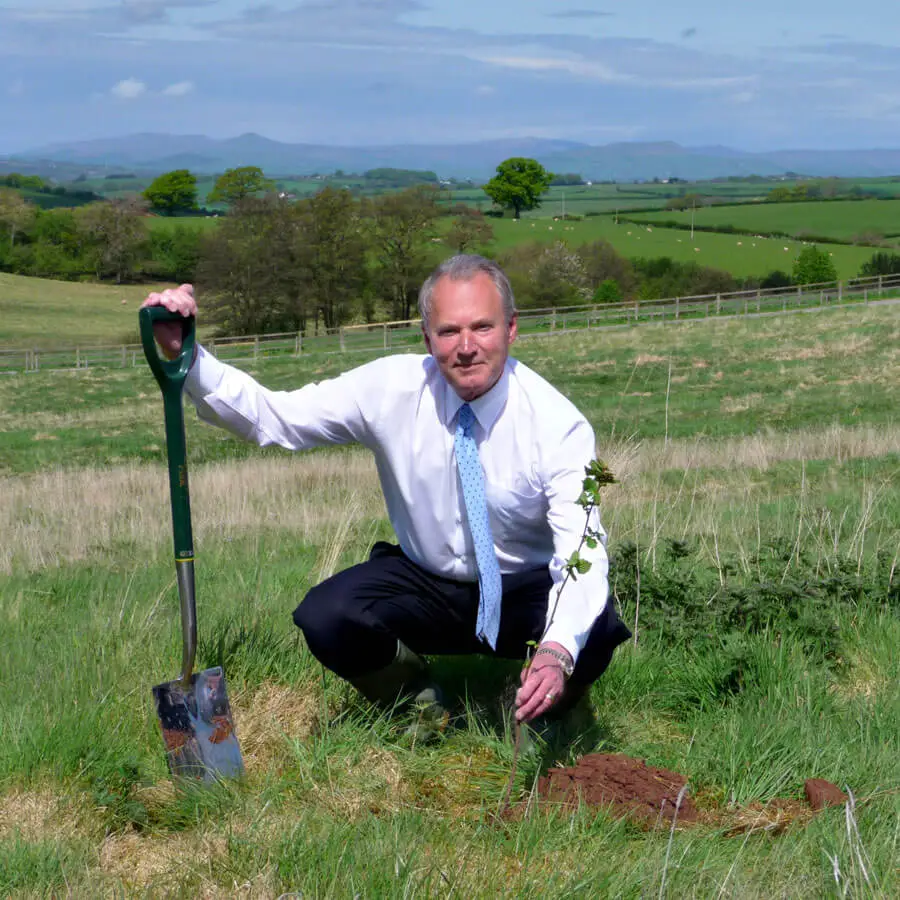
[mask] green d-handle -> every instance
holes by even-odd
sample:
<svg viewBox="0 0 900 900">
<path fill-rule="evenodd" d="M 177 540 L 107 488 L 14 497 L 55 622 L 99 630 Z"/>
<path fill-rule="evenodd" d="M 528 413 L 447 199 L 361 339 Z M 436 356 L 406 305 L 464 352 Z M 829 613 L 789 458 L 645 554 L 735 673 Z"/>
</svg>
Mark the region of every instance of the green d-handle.
<svg viewBox="0 0 900 900">
<path fill-rule="evenodd" d="M 159 306 L 141 308 L 139 313 L 140 333 L 145 356 L 161 389 L 163 397 L 176 570 L 181 610 L 183 644 L 182 683 L 189 686 L 196 650 L 196 614 L 194 580 L 194 556 L 191 521 L 182 396 L 184 382 L 193 360 L 195 344 L 195 321 L 193 317 L 184 317 Z M 160 357 L 153 333 L 154 322 L 180 322 L 183 326 L 183 345 L 180 353 L 173 361 Z"/>
</svg>

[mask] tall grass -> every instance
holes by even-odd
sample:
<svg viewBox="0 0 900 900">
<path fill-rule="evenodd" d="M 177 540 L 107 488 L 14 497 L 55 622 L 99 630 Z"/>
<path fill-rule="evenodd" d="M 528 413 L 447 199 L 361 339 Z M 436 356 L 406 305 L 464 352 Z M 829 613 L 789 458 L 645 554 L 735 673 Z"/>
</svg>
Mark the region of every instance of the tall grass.
<svg viewBox="0 0 900 900">
<path fill-rule="evenodd" d="M 308 589 L 332 571 L 363 559 L 374 540 L 391 537 L 371 458 L 356 449 L 291 456 L 245 450 L 190 421 L 201 666 L 224 664 L 247 771 L 245 780 L 209 791 L 176 791 L 168 778 L 149 687 L 174 675 L 180 656 L 165 469 L 160 457 L 132 450 L 160 438 L 161 414 L 155 394 L 131 381 L 38 376 L 3 422 L 17 427 L 26 413 L 58 441 L 59 453 L 10 467 L 0 489 L 0 894 L 98 896 L 570 896 L 893 896 L 898 891 L 897 850 L 900 839 L 900 679 L 898 433 L 889 411 L 896 388 L 890 318 L 835 317 L 805 336 L 784 319 L 780 341 L 771 323 L 541 342 L 529 359 L 591 408 L 601 454 L 621 480 L 605 497 L 602 517 L 612 539 L 614 600 L 638 633 L 591 692 L 596 721 L 573 746 L 551 746 L 519 764 L 514 796 L 525 803 L 540 773 L 585 751 L 623 752 L 684 773 L 701 814 L 700 826 L 646 832 L 597 810 L 532 812 L 500 825 L 494 819 L 510 764 L 508 688 L 519 667 L 483 660 L 435 659 L 435 673 L 448 689 L 453 721 L 443 740 L 421 747 L 405 736 L 405 717 L 374 710 L 310 657 L 289 615 Z M 813 403 L 761 428 L 722 405 L 771 379 L 762 413 L 801 383 L 833 399 L 851 372 L 865 379 L 857 416 L 822 417 Z M 853 804 L 813 816 L 801 801 L 805 778 L 824 777 L 853 793 Z M 112 466 L 90 465 L 84 428 L 102 431 Z M 299 373 L 275 365 L 262 373 L 286 384 Z"/>
</svg>

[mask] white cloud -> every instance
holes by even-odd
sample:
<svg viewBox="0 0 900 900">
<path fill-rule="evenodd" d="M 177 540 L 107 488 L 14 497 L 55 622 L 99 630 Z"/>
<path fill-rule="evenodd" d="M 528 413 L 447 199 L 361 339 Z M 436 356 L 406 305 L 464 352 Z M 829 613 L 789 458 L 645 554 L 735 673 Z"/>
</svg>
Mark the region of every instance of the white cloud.
<svg viewBox="0 0 900 900">
<path fill-rule="evenodd" d="M 111 90 L 112 95 L 119 99 L 126 100 L 130 100 L 138 98 L 146 92 L 146 84 L 134 78 L 128 78 L 117 83 Z"/>
<path fill-rule="evenodd" d="M 189 81 L 181 81 L 183 82 L 174 83 L 169 85 L 162 91 L 163 95 L 168 96 L 181 97 L 193 92 L 195 86 L 193 82 Z"/>
<path fill-rule="evenodd" d="M 625 82 L 631 80 L 631 76 L 615 72 L 607 66 L 601 63 L 572 59 L 526 56 L 481 56 L 473 54 L 474 58 L 486 63 L 507 68 L 535 71 L 560 71 L 602 82 Z"/>
<path fill-rule="evenodd" d="M 492 85 L 480 84 L 475 89 L 475 94 L 479 96 L 488 96 L 492 95 L 496 93 L 496 89 Z"/>
</svg>

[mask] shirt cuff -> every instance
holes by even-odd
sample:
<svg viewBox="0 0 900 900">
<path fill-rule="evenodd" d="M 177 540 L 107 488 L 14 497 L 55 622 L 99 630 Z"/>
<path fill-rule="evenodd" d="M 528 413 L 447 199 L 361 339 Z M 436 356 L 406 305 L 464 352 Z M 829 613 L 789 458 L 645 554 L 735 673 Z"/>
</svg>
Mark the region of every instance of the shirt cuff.
<svg viewBox="0 0 900 900">
<path fill-rule="evenodd" d="M 217 390 L 224 376 L 225 366 L 219 360 L 200 345 L 197 345 L 197 354 L 185 380 L 184 387 L 185 391 L 192 400 L 201 401 L 207 396 Z"/>
</svg>

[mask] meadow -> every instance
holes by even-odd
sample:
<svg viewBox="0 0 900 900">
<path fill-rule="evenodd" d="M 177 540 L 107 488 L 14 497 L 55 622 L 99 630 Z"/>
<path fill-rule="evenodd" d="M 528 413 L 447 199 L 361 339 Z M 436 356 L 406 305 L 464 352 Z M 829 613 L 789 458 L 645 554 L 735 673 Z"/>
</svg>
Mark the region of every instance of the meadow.
<svg viewBox="0 0 900 900">
<path fill-rule="evenodd" d="M 162 286 L 151 284 L 133 284 L 116 286 L 94 283 L 76 283 L 26 277 L 0 272 L 0 349 L 26 346 L 46 348 L 70 347 L 82 344 L 133 342 L 138 340 L 136 308 L 150 292 Z"/>
<path fill-rule="evenodd" d="M 643 830 L 602 810 L 542 810 L 498 823 L 495 819 L 511 764 L 508 696 L 517 667 L 490 661 L 433 661 L 452 698 L 452 725 L 437 744 L 414 745 L 403 735 L 407 719 L 373 710 L 311 659 L 289 617 L 294 606 L 321 577 L 365 557 L 374 540 L 391 538 L 372 460 L 363 450 L 346 448 L 295 455 L 253 448 L 186 416 L 196 545 L 201 666 L 224 664 L 247 770 L 244 780 L 209 790 L 176 790 L 168 777 L 149 686 L 172 677 L 180 657 L 160 397 L 148 370 L 89 370 L 9 376 L 0 381 L 0 630 L 0 896 L 47 896 L 446 897 L 891 897 L 900 892 L 900 591 L 900 426 L 896 414 L 900 322 L 895 305 L 749 320 L 712 321 L 535 338 L 517 344 L 516 355 L 577 401 L 595 427 L 599 453 L 620 479 L 605 495 L 601 516 L 610 535 L 613 599 L 636 634 L 591 693 L 596 722 L 574 745 L 547 745 L 518 763 L 513 799 L 527 801 L 539 773 L 588 751 L 623 752 L 686 774 L 702 817 L 698 826 Z M 343 359 L 260 360 L 253 372 L 271 387 L 286 388 L 337 374 Z M 811 816 L 800 802 L 805 778 L 823 777 L 852 792 L 852 804 Z"/>
<path fill-rule="evenodd" d="M 719 230 L 729 227 L 768 234 L 781 233 L 799 237 L 806 235 L 843 240 L 851 240 L 863 235 L 876 235 L 895 240 L 900 237 L 900 200 L 844 200 L 825 202 L 773 203 L 702 207 L 692 211 L 695 225 Z M 672 221 L 689 228 L 692 217 L 691 210 L 681 211 L 668 210 L 635 215 L 635 220 L 652 224 Z"/>
<path fill-rule="evenodd" d="M 491 220 L 495 237 L 492 249 L 496 252 L 530 240 L 546 243 L 561 240 L 573 246 L 606 239 L 619 253 L 629 258 L 649 258 L 666 256 L 681 262 L 692 262 L 724 270 L 738 277 L 756 276 L 763 277 L 775 269 L 790 273 L 794 262 L 804 245 L 801 239 L 771 238 L 697 231 L 691 239 L 690 231 L 622 221 L 618 222 L 613 214 L 574 221 L 525 218 L 518 221 L 508 218 Z M 873 248 L 822 243 L 821 248 L 830 254 L 840 279 L 855 277 L 863 264 L 876 252 Z"/>
</svg>

